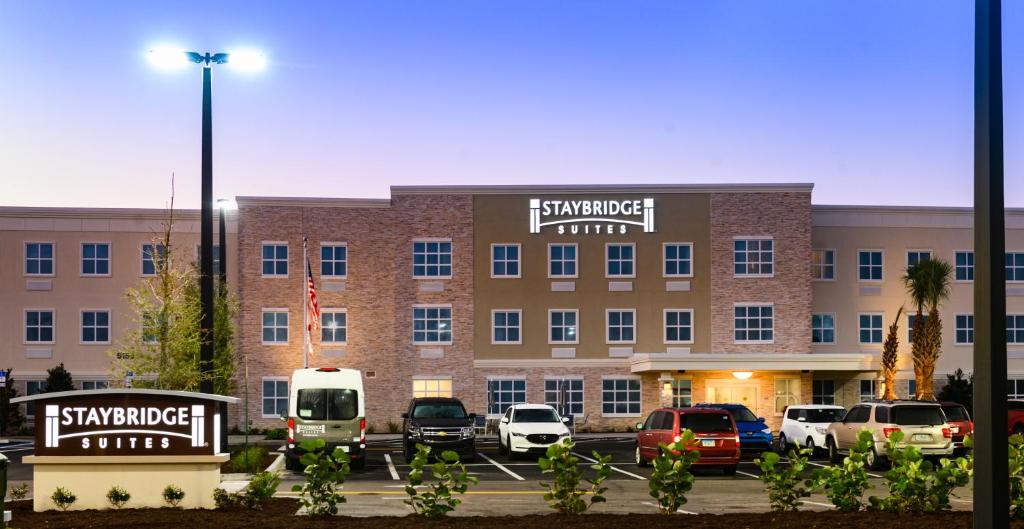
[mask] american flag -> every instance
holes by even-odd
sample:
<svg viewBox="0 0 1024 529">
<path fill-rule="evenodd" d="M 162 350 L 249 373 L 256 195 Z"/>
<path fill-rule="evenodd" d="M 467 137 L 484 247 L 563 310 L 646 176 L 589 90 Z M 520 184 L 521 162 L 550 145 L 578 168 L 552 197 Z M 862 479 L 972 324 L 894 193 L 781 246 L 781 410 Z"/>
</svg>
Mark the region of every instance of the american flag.
<svg viewBox="0 0 1024 529">
<path fill-rule="evenodd" d="M 318 304 L 316 290 L 314 284 L 311 266 L 307 258 L 307 293 L 308 301 L 307 305 L 308 323 L 308 330 L 310 334 L 309 341 L 309 347 L 311 353 L 312 351 L 312 333 L 320 327 L 320 312 Z"/>
</svg>

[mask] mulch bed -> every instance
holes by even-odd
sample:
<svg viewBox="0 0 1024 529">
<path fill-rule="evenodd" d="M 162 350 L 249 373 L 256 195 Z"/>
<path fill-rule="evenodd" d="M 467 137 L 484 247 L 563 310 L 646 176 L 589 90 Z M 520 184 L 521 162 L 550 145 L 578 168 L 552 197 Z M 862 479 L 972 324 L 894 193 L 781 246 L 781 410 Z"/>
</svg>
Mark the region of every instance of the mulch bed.
<svg viewBox="0 0 1024 529">
<path fill-rule="evenodd" d="M 295 499 L 275 498 L 260 512 L 241 510 L 221 510 L 137 509 L 33 513 L 30 501 L 13 502 L 7 507 L 13 511 L 13 520 L 10 526 L 19 529 L 45 529 L 138 528 L 175 529 L 184 528 L 251 529 L 255 526 L 321 529 L 334 529 L 343 525 L 348 529 L 523 529 L 566 529 L 575 526 L 588 529 L 619 529 L 630 526 L 641 526 L 647 529 L 670 529 L 689 528 L 712 529 L 764 529 L 768 528 L 817 529 L 920 529 L 924 527 L 940 527 L 944 529 L 970 529 L 972 525 L 971 513 L 967 512 L 898 516 L 872 512 L 845 514 L 834 512 L 809 512 L 774 514 L 674 515 L 643 514 L 621 515 L 594 514 L 572 517 L 553 514 L 543 515 L 484 517 L 453 517 L 437 520 L 427 520 L 414 516 L 398 517 L 346 518 L 310 519 L 293 515 L 300 507 Z M 1024 529 L 1024 520 L 1012 523 L 1011 528 Z"/>
</svg>

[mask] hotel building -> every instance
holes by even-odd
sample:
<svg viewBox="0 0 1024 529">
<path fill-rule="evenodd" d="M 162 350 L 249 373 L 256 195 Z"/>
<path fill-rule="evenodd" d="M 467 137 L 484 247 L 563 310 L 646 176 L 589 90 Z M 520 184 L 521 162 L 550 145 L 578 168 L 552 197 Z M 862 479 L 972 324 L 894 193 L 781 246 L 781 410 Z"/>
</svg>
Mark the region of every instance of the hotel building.
<svg viewBox="0 0 1024 529">
<path fill-rule="evenodd" d="M 776 426 L 786 404 L 834 403 L 848 406 L 879 393 L 880 342 L 900 306 L 913 310 L 900 278 L 909 264 L 933 256 L 956 265 L 951 297 L 943 305 L 943 348 L 935 383 L 958 368 L 971 372 L 973 243 L 970 209 L 812 205 L 810 184 L 752 184 L 748 185 L 393 187 L 391 199 L 239 197 L 237 216 L 228 229 L 229 283 L 240 299 L 238 349 L 248 362 L 250 419 L 261 427 L 278 426 L 291 371 L 302 366 L 304 287 L 303 238 L 318 293 L 322 328 L 315 333 L 310 364 L 358 368 L 364 373 L 368 420 L 379 430 L 399 416 L 412 396 L 454 395 L 473 412 L 495 415 L 518 402 L 561 403 L 592 428 L 624 428 L 658 406 L 705 402 L 741 402 Z M 110 337 L 132 320 L 123 301 L 123 288 L 141 281 L 145 242 L 163 212 L 2 208 L 0 214 L 0 284 L 7 300 L 0 306 L 0 350 L 21 384 L 38 384 L 46 368 L 63 361 L 77 380 L 100 379 L 108 371 L 104 347 L 80 342 L 89 327 L 85 315 L 98 307 L 110 312 Z M 1007 300 L 1011 396 L 1024 396 L 1024 210 L 1007 212 Z M 901 365 L 896 390 L 903 397 L 914 391 L 908 329 L 913 314 L 900 317 Z M 112 265 L 103 284 L 78 269 L 87 266 L 87 245 L 108 240 Z M 38 242 L 53 241 L 52 278 L 40 273 Z M 197 238 L 197 214 L 187 211 L 189 221 L 179 226 L 189 248 Z M 48 335 L 40 311 L 54 311 Z"/>
</svg>

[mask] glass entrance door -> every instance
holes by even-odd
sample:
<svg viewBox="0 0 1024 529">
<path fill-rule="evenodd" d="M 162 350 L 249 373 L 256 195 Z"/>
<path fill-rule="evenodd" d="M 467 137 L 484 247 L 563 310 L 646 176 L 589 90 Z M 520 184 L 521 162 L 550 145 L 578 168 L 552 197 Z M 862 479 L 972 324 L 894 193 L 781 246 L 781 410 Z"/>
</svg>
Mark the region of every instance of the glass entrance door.
<svg viewBox="0 0 1024 529">
<path fill-rule="evenodd" d="M 715 404 L 735 403 L 742 404 L 753 410 L 757 410 L 757 384 L 745 383 L 727 380 L 708 380 L 706 384 L 707 392 L 707 402 Z"/>
</svg>

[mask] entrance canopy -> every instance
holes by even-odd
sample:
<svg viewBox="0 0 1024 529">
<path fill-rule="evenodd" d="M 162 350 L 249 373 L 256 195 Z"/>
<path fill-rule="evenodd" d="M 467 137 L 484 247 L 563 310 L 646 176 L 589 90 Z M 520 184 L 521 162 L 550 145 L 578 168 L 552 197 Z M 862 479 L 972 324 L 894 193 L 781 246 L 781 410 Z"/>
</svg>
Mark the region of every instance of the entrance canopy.
<svg viewBox="0 0 1024 529">
<path fill-rule="evenodd" d="M 694 371 L 819 371 L 874 371 L 880 368 L 879 355 L 867 353 L 832 353 L 824 354 L 802 353 L 643 353 L 635 354 L 630 358 L 631 373 L 662 372 L 683 370 Z"/>
</svg>

